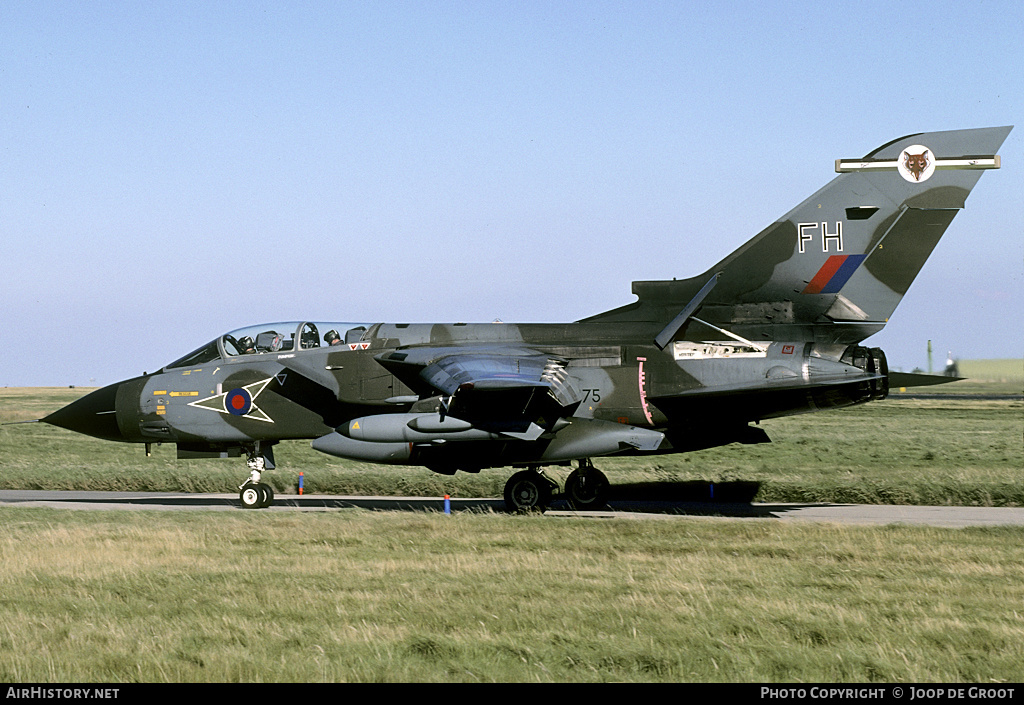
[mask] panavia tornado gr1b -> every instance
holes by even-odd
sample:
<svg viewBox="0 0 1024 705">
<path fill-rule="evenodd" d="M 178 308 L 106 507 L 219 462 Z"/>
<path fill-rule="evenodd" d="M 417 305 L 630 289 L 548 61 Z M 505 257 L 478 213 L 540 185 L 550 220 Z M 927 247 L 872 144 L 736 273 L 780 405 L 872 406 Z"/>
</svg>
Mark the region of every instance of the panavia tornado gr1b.
<svg viewBox="0 0 1024 705">
<path fill-rule="evenodd" d="M 251 326 L 223 335 L 156 372 L 98 389 L 41 421 L 104 439 L 148 444 L 176 443 L 179 458 L 246 457 L 250 474 L 239 490 L 243 507 L 267 507 L 274 495 L 260 474 L 274 465 L 273 446 L 283 439 L 312 439 L 312 448 L 334 456 L 377 463 L 422 466 L 443 474 L 497 467 L 519 468 L 505 486 L 505 500 L 511 509 L 543 508 L 559 487 L 542 472 L 545 466 L 578 464 L 565 481 L 564 496 L 577 509 L 604 505 L 610 485 L 591 459 L 605 455 L 677 453 L 735 443 L 766 443 L 761 420 L 885 399 L 891 384 L 914 385 L 930 380 L 889 373 L 883 351 L 860 343 L 881 330 L 985 169 L 999 168 L 997 151 L 1012 127 L 919 133 L 891 141 L 859 159 L 836 161 L 838 177 L 698 277 L 678 280 L 633 282 L 635 302 L 576 322 L 560 324 L 440 324 L 297 322 Z"/>
</svg>

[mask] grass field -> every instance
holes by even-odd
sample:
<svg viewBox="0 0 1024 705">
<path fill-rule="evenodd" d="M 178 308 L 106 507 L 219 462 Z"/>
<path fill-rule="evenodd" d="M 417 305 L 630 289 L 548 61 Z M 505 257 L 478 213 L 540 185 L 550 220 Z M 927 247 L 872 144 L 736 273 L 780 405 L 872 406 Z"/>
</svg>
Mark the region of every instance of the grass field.
<svg viewBox="0 0 1024 705">
<path fill-rule="evenodd" d="M 310 513 L 238 512 L 89 512 L 5 507 L 0 512 L 0 675 L 4 682 L 467 682 L 712 681 L 741 682 L 1020 682 L 1024 674 L 1024 528 L 955 529 L 900 526 L 854 527 L 708 518 L 592 519 L 476 513 L 443 514 L 349 510 Z M 755 483 L 760 500 L 1022 505 L 1024 413 L 1021 401 L 950 398 L 902 399 L 764 423 L 775 443 L 648 458 L 598 459 L 618 487 L 663 487 L 700 481 Z M 145 457 L 141 447 L 99 441 L 40 424 L 0 427 L 0 487 L 233 491 L 246 475 L 242 461 L 175 461 L 172 445 Z M 291 489 L 301 469 L 308 491 L 429 496 L 499 496 L 507 470 L 443 478 L 420 469 L 344 463 L 296 442 L 278 448 L 279 469 L 265 474 L 282 492 Z M 5 389 L 0 390 L 0 421 L 39 418 L 86 391 Z"/>
<path fill-rule="evenodd" d="M 600 520 L 482 514 L 418 514 L 356 510 L 306 514 L 251 512 L 84 512 L 7 508 L 0 517 L 0 679 L 6 682 L 255 681 L 579 682 L 596 681 L 869 682 L 1019 682 L 1024 660 L 1024 531 L 1018 528 L 945 530 L 911 527 L 868 528 L 691 518 L 668 521 Z"/>
</svg>

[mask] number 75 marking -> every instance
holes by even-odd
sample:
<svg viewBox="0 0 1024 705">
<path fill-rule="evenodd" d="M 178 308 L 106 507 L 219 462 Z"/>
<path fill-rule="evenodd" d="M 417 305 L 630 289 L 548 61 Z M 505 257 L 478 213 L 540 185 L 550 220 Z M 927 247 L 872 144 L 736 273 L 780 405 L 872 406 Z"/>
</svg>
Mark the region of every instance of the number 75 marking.
<svg viewBox="0 0 1024 705">
<path fill-rule="evenodd" d="M 602 398 L 600 389 L 596 388 L 591 389 L 583 389 L 581 390 L 584 394 L 582 402 L 586 403 L 589 401 L 593 403 L 600 403 Z"/>
</svg>

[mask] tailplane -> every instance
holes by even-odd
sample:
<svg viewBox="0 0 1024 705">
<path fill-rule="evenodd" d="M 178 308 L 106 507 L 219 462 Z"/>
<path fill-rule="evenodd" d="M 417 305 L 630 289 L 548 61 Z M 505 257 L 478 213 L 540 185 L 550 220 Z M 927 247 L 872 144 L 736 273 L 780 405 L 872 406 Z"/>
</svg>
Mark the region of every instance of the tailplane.
<svg viewBox="0 0 1024 705">
<path fill-rule="evenodd" d="M 590 321 L 643 321 L 668 325 L 659 338 L 700 339 L 708 337 L 708 322 L 751 340 L 801 340 L 847 344 L 857 342 L 882 329 L 985 169 L 999 168 L 998 150 L 1012 126 L 915 134 L 889 142 L 860 159 L 835 161 L 838 177 L 700 276 L 682 280 L 633 282 L 636 303 L 586 319 Z"/>
</svg>

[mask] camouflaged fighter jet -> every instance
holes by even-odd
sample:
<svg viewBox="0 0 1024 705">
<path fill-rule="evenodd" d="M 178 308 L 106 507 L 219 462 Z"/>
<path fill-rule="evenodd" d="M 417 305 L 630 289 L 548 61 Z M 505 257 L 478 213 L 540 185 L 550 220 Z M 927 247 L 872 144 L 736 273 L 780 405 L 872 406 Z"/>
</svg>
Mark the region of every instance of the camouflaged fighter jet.
<svg viewBox="0 0 1024 705">
<path fill-rule="evenodd" d="M 735 443 L 767 443 L 761 420 L 885 399 L 890 385 L 911 386 L 934 380 L 889 372 L 883 351 L 859 343 L 881 330 L 985 169 L 1000 167 L 996 152 L 1012 127 L 913 134 L 885 144 L 860 159 L 836 161 L 837 178 L 698 277 L 679 280 L 633 282 L 634 303 L 569 324 L 421 324 L 293 322 L 253 326 L 225 334 L 156 372 L 98 389 L 41 421 L 116 442 L 177 443 L 178 458 L 246 457 L 250 476 L 239 490 L 242 507 L 268 507 L 274 495 L 260 474 L 274 465 L 273 446 L 283 439 L 312 439 L 312 448 L 342 458 L 398 465 L 420 465 L 443 474 L 509 466 L 519 469 L 504 486 L 510 509 L 544 508 L 558 486 L 542 472 L 542 466 L 578 464 L 565 481 L 564 496 L 577 509 L 603 506 L 610 483 L 590 460 L 604 455 L 677 453 Z"/>
</svg>

